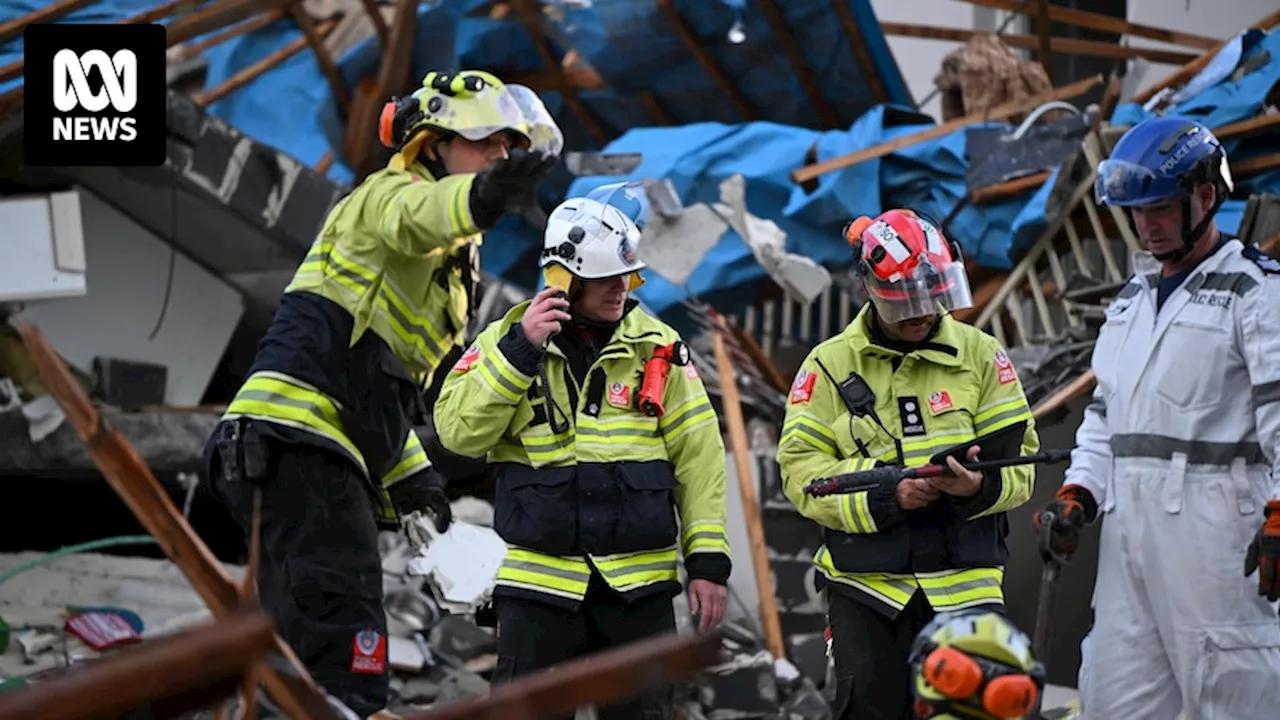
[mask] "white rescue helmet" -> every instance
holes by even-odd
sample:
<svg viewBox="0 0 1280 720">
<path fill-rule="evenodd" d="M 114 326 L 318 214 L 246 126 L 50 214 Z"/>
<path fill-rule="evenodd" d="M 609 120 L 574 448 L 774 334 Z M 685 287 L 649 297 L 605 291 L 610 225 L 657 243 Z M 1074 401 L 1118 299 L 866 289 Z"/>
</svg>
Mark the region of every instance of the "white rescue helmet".
<svg viewBox="0 0 1280 720">
<path fill-rule="evenodd" d="M 580 197 L 564 200 L 550 214 L 544 234 L 544 246 L 539 260 L 548 284 L 566 290 L 569 277 L 587 280 L 631 275 L 630 290 L 643 283 L 638 273 L 647 266 L 637 258 L 636 250 L 642 231 L 629 216 L 618 208 L 590 198 Z"/>
</svg>

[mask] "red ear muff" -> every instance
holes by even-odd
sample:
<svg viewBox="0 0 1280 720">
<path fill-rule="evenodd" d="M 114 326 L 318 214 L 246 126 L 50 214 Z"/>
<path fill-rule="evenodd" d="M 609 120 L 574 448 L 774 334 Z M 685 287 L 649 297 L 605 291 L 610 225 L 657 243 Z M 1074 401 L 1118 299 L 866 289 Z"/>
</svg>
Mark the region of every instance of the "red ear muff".
<svg viewBox="0 0 1280 720">
<path fill-rule="evenodd" d="M 998 718 L 1005 720 L 1014 720 L 1022 718 L 1032 711 L 1038 697 L 1038 688 L 1034 680 L 1026 675 L 1018 674 L 998 677 L 991 680 L 983 691 L 982 702 L 985 710 Z"/>
<path fill-rule="evenodd" d="M 983 674 L 981 667 L 971 658 L 962 652 L 953 648 L 944 647 L 933 650 L 927 657 L 923 666 L 924 679 L 936 690 L 951 699 L 962 699 L 972 696 L 982 686 Z"/>
<path fill-rule="evenodd" d="M 385 103 L 380 115 L 378 123 L 378 136 L 380 141 L 385 147 L 390 148 L 394 147 L 395 143 L 395 139 L 393 136 L 393 128 L 397 107 L 397 101 L 393 100 Z"/>
</svg>

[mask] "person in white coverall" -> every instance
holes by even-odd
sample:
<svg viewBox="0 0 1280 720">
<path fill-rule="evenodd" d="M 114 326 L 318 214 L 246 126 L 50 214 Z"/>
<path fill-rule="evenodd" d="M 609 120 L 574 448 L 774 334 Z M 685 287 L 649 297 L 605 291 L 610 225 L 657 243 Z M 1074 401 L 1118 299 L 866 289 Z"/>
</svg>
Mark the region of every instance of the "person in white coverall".
<svg viewBox="0 0 1280 720">
<path fill-rule="evenodd" d="M 1085 718 L 1115 719 L 1249 720 L 1280 717 L 1280 621 L 1274 599 L 1275 542 L 1262 529 L 1266 513 L 1280 508 L 1280 287 L 1280 263 L 1218 230 L 1213 217 L 1232 186 L 1222 145 L 1207 128 L 1186 118 L 1162 117 L 1144 121 L 1128 131 L 1098 169 L 1095 192 L 1098 202 L 1123 207 L 1146 250 L 1132 257 L 1133 274 L 1109 306 L 1091 360 L 1098 384 L 1080 427 L 1064 483 L 1047 509 L 1055 515 L 1049 534 L 1056 551 L 1071 554 L 1082 526 L 1104 515 L 1093 605 L 1095 617 L 1082 672 L 1081 697 Z"/>
</svg>

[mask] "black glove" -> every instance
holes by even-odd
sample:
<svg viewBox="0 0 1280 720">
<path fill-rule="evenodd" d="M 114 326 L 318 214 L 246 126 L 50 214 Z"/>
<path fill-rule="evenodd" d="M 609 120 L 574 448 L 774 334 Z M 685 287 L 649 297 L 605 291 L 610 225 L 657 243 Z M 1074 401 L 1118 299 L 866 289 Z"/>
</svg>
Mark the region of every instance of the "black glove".
<svg viewBox="0 0 1280 720">
<path fill-rule="evenodd" d="M 1069 559 L 1077 549 L 1080 531 L 1083 527 L 1096 519 L 1097 509 L 1096 501 L 1090 492 L 1081 485 L 1069 484 L 1061 487 L 1056 494 L 1054 500 L 1047 504 L 1043 510 L 1033 516 L 1033 527 L 1038 536 L 1042 534 L 1041 513 L 1052 513 L 1054 519 L 1048 530 L 1048 548 L 1041 547 L 1042 557 L 1048 552 L 1064 560 Z"/>
<path fill-rule="evenodd" d="M 432 515 L 436 529 L 440 533 L 446 532 L 452 521 L 451 507 L 445 491 L 445 479 L 433 467 L 428 469 L 391 486 L 388 490 L 392 503 L 397 513 L 404 515 L 425 509 Z"/>
<path fill-rule="evenodd" d="M 556 161 L 556 157 L 514 148 L 507 157 L 499 160 L 491 169 L 477 173 L 472 185 L 469 201 L 473 222 L 482 230 L 493 227 L 504 214 L 532 201 L 533 191 L 538 182 L 548 174 Z"/>
</svg>

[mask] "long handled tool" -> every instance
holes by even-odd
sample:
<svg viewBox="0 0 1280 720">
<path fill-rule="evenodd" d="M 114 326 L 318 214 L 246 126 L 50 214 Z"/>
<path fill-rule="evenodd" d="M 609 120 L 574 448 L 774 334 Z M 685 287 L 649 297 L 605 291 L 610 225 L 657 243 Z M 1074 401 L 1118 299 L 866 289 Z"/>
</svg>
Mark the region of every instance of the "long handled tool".
<svg viewBox="0 0 1280 720">
<path fill-rule="evenodd" d="M 838 494 L 846 494 L 872 489 L 886 483 L 909 478 L 938 477 L 951 474 L 950 468 L 947 464 L 936 463 L 917 467 L 888 465 L 863 471 L 839 475 L 814 481 L 803 489 L 806 494 L 816 497 Z M 1026 464 L 1055 464 L 1069 460 L 1071 449 L 1060 449 L 1025 456 L 961 463 L 963 468 L 979 472 L 987 470 Z"/>
<path fill-rule="evenodd" d="M 1039 550 L 1043 563 L 1043 567 L 1038 599 L 1037 611 L 1032 640 L 1033 655 L 1043 666 L 1047 674 L 1049 656 L 1053 626 L 1057 581 L 1062 569 L 1069 560 L 1066 556 L 1055 551 L 1051 543 L 1051 529 L 1057 517 L 1052 511 L 1044 510 L 1039 513 Z M 1037 700 L 1035 712 L 1031 717 L 1039 719 L 1043 692 Z"/>
</svg>

